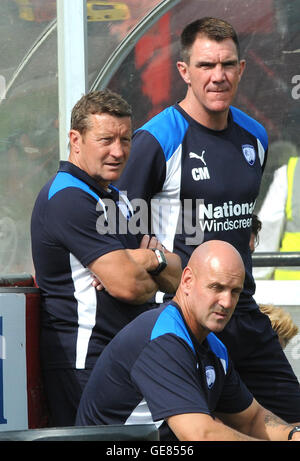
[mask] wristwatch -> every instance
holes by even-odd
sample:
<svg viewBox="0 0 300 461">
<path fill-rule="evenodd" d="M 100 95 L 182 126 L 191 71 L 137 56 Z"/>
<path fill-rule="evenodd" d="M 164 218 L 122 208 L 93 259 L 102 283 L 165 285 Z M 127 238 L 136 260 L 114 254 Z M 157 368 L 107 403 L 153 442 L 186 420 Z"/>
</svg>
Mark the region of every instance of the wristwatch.
<svg viewBox="0 0 300 461">
<path fill-rule="evenodd" d="M 155 253 L 156 256 L 158 261 L 158 265 L 155 270 L 151 271 L 149 271 L 150 274 L 155 276 L 159 274 L 166 268 L 167 264 L 167 262 L 164 254 L 163 251 L 162 251 L 158 249 L 152 249 L 154 248 L 150 249 Z"/>
<path fill-rule="evenodd" d="M 288 440 L 291 440 L 294 433 L 296 432 L 300 432 L 300 426 L 295 426 L 290 432 L 288 436 Z"/>
</svg>

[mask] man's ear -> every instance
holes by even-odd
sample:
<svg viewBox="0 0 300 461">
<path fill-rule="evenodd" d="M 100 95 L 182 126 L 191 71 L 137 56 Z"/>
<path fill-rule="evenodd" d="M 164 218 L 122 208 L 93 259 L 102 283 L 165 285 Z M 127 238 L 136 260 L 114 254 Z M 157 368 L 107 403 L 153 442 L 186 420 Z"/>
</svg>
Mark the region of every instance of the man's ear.
<svg viewBox="0 0 300 461">
<path fill-rule="evenodd" d="M 82 140 L 82 135 L 77 130 L 71 129 L 69 133 L 69 138 L 71 150 L 76 153 L 80 152 L 80 144 Z"/>
<path fill-rule="evenodd" d="M 188 65 L 183 61 L 178 61 L 176 65 L 177 65 L 177 70 L 178 68 L 179 73 L 186 84 L 190 84 L 190 78 L 189 74 Z"/>
<path fill-rule="evenodd" d="M 188 295 L 191 290 L 193 284 L 194 276 L 192 269 L 188 266 L 186 266 L 183 271 L 182 273 L 181 282 L 182 289 L 185 294 Z"/>
<path fill-rule="evenodd" d="M 239 65 L 239 81 L 240 81 L 244 72 L 246 66 L 246 62 L 243 58 L 243 60 L 240 60 Z"/>
</svg>

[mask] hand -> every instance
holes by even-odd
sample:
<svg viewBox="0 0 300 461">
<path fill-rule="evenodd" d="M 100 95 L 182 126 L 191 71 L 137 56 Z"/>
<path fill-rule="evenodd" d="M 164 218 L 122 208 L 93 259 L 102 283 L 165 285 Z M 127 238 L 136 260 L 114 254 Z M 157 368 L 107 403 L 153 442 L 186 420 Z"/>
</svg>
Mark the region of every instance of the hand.
<svg viewBox="0 0 300 461">
<path fill-rule="evenodd" d="M 93 277 L 92 286 L 98 291 L 104 290 L 104 287 L 99 279 L 94 275 L 92 275 Z"/>
<path fill-rule="evenodd" d="M 166 251 L 164 246 L 163 246 L 155 236 L 150 237 L 149 235 L 144 235 L 142 239 L 140 244 L 140 248 L 147 249 L 158 249 L 164 252 Z"/>
</svg>

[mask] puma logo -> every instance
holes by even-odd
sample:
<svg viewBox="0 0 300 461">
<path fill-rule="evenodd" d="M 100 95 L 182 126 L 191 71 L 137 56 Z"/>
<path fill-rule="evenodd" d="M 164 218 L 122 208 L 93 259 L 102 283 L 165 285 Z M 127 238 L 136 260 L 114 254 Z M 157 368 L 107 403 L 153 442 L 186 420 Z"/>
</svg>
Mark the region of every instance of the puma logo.
<svg viewBox="0 0 300 461">
<path fill-rule="evenodd" d="M 204 165 L 206 166 L 206 163 L 204 159 L 205 150 L 203 150 L 201 154 L 202 155 L 195 154 L 197 153 L 191 152 L 189 154 L 189 158 L 195 158 L 201 160 Z"/>
</svg>

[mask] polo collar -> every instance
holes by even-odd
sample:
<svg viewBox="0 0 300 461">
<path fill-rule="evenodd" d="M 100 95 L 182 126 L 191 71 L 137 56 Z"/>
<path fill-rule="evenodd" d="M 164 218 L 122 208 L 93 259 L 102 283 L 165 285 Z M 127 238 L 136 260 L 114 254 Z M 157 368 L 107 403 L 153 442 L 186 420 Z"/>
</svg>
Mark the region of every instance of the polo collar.
<svg viewBox="0 0 300 461">
<path fill-rule="evenodd" d="M 115 187 L 110 185 L 108 186 L 109 190 L 103 188 L 90 176 L 83 170 L 78 167 L 72 163 L 68 161 L 60 161 L 59 168 L 58 172 L 63 172 L 68 173 L 84 182 L 99 195 L 102 197 L 111 197 L 112 193 L 119 192 Z"/>
</svg>

